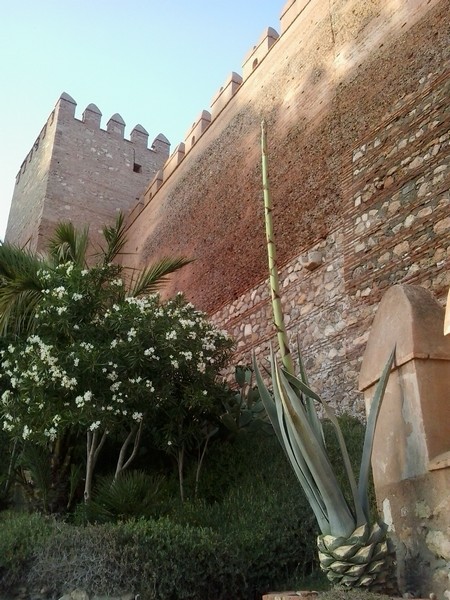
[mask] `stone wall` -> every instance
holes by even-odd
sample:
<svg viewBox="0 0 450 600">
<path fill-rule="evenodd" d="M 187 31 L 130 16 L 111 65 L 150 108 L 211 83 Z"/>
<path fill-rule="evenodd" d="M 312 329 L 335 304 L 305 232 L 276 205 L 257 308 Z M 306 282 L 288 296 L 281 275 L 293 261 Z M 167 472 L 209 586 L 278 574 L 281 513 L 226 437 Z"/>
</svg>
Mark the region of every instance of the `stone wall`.
<svg viewBox="0 0 450 600">
<path fill-rule="evenodd" d="M 396 548 L 399 586 L 402 593 L 408 592 L 414 597 L 428 597 L 432 591 L 439 600 L 448 600 L 450 596 L 450 399 L 448 391 L 448 382 L 450 378 L 450 338 L 443 335 L 444 310 L 428 290 L 416 285 L 397 285 L 390 288 L 383 297 L 376 314 L 364 355 L 358 384 L 364 392 L 368 412 L 384 365 L 394 346 L 396 347 L 395 362 L 389 378 L 377 422 L 372 457 L 372 469 L 378 506 L 388 527 Z"/>
<path fill-rule="evenodd" d="M 131 263 L 138 268 L 166 254 L 190 256 L 196 260 L 173 278 L 167 293 L 183 290 L 189 299 L 237 337 L 237 361 L 249 362 L 253 348 L 260 357 L 265 356 L 273 335 L 266 283 L 266 256 L 260 169 L 260 118 L 266 118 L 269 136 L 269 161 L 277 245 L 290 337 L 298 334 L 314 384 L 341 409 L 363 412 L 357 389 L 357 373 L 377 303 L 386 287 L 398 282 L 414 282 L 431 289 L 442 300 L 449 282 L 449 111 L 445 99 L 450 93 L 450 13 L 447 0 L 367 0 L 288 1 L 282 14 L 280 38 L 269 29 L 244 61 L 243 78 L 233 73 L 213 99 L 211 118 L 188 149 L 183 144 L 169 159 L 171 167 L 154 179 L 129 218 Z M 309 259 L 316 250 L 323 254 L 319 265 Z"/>
<path fill-rule="evenodd" d="M 21 246 L 26 244 L 33 249 L 43 249 L 56 224 L 60 221 L 71 221 L 77 226 L 90 226 L 94 243 L 98 238 L 98 233 L 105 224 L 110 224 L 119 210 L 129 212 L 145 189 L 148 182 L 163 165 L 169 154 L 169 142 L 161 133 L 148 149 L 148 134 L 140 124 L 131 131 L 130 140 L 124 139 L 125 123 L 118 113 L 111 117 L 105 130 L 101 129 L 101 111 L 92 103 L 85 110 L 81 120 L 75 118 L 76 102 L 65 92 L 60 98 L 32 149 L 26 158 L 17 177 L 5 239 Z"/>
</svg>

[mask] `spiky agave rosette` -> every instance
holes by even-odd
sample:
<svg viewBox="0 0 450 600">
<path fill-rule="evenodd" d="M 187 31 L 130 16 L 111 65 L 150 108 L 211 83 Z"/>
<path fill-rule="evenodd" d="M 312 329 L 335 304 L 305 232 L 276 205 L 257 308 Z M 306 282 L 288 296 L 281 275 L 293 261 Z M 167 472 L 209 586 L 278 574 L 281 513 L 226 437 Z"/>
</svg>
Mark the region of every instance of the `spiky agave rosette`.
<svg viewBox="0 0 450 600">
<path fill-rule="evenodd" d="M 266 231 L 273 313 L 283 367 L 279 367 L 272 348 L 270 354 L 272 392 L 266 387 L 254 357 L 254 369 L 259 392 L 273 427 L 315 514 L 321 533 L 318 539 L 319 558 L 321 567 L 331 582 L 350 588 L 360 587 L 376 591 L 394 592 L 396 587 L 393 549 L 387 537 L 387 528 L 385 524 L 371 522 L 368 494 L 368 485 L 374 434 L 377 419 L 395 354 L 395 347 L 388 359 L 376 388 L 367 423 L 358 484 L 354 476 L 345 442 L 334 411 L 310 388 L 298 347 L 299 377 L 295 375 L 281 304 L 272 217 L 272 209 L 267 170 L 267 143 L 264 121 L 262 127 L 262 168 Z M 342 489 L 327 454 L 322 427 L 316 407 L 321 406 L 326 416 L 332 423 L 338 440 L 348 481 L 350 502 Z"/>
<path fill-rule="evenodd" d="M 355 530 L 348 538 L 329 535 L 320 535 L 317 541 L 319 552 L 319 559 L 322 570 L 326 573 L 328 579 L 334 584 L 352 588 L 366 588 L 372 591 L 395 594 L 398 590 L 395 575 L 395 553 L 391 541 L 387 536 L 387 529 L 385 525 L 376 523 L 371 526 L 366 523 Z"/>
</svg>

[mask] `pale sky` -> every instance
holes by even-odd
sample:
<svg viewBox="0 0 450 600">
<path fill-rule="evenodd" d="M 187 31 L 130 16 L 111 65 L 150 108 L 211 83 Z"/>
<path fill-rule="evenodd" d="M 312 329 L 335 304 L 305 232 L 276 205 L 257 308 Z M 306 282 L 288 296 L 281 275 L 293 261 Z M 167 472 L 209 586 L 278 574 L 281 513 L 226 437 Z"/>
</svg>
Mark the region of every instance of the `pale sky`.
<svg viewBox="0 0 450 600">
<path fill-rule="evenodd" d="M 88 103 L 95 103 L 102 113 L 102 129 L 114 113 L 119 113 L 126 123 L 125 137 L 138 122 L 148 131 L 150 143 L 158 133 L 164 133 L 174 150 L 203 108 L 209 111 L 211 99 L 232 71 L 242 72 L 243 59 L 267 27 L 271 26 L 279 32 L 279 19 L 285 0 L 114 0 L 0 0 L 0 105 L 1 122 L 0 151 L 0 239 L 3 239 L 17 172 L 62 92 L 70 94 L 77 103 L 76 117 L 80 118 Z"/>
</svg>

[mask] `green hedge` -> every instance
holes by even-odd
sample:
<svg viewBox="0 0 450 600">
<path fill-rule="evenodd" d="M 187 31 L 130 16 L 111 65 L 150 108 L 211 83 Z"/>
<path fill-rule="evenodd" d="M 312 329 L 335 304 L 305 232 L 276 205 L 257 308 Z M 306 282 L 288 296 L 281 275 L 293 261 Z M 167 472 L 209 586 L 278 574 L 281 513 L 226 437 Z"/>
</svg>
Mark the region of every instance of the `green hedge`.
<svg viewBox="0 0 450 600">
<path fill-rule="evenodd" d="M 9 513 L 0 519 L 0 590 L 6 591 L 13 586 L 27 584 L 34 590 L 49 586 L 55 595 L 77 588 L 98 594 L 138 593 L 147 600 L 221 600 L 252 600 L 271 590 L 303 587 L 305 578 L 317 569 L 315 541 L 317 530 L 311 511 L 284 455 L 274 437 L 259 435 L 245 435 L 230 443 L 216 445 L 206 461 L 201 488 L 204 499 L 181 504 L 174 500 L 168 503 L 155 518 L 141 519 L 124 523 L 82 526 L 62 523 L 35 515 L 14 515 Z M 360 435 L 363 428 L 351 419 L 344 426 L 354 441 Z M 357 462 L 358 448 L 351 451 Z"/>
</svg>

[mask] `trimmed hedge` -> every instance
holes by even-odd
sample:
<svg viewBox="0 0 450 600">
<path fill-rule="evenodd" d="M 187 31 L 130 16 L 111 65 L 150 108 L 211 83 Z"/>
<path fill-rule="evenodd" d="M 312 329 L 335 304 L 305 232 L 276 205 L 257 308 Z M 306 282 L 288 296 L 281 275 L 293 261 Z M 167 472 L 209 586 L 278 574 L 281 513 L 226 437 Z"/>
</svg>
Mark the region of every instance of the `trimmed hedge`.
<svg viewBox="0 0 450 600">
<path fill-rule="evenodd" d="M 101 595 L 131 592 L 146 600 L 230 600 L 252 600 L 271 590 L 303 587 L 305 578 L 317 570 L 316 553 L 317 528 L 310 509 L 275 436 L 244 435 L 231 443 L 217 444 L 206 461 L 202 484 L 203 500 L 181 504 L 172 500 L 153 518 L 135 520 L 123 523 L 81 526 L 63 523 L 37 515 L 5 514 L 0 519 L 0 591 L 6 592 L 14 586 L 27 584 L 34 590 L 47 587 L 56 599 L 65 592 L 78 588 Z M 354 440 L 364 429 L 354 419 L 344 423 L 344 428 Z M 357 448 L 352 453 L 358 461 Z"/>
</svg>

